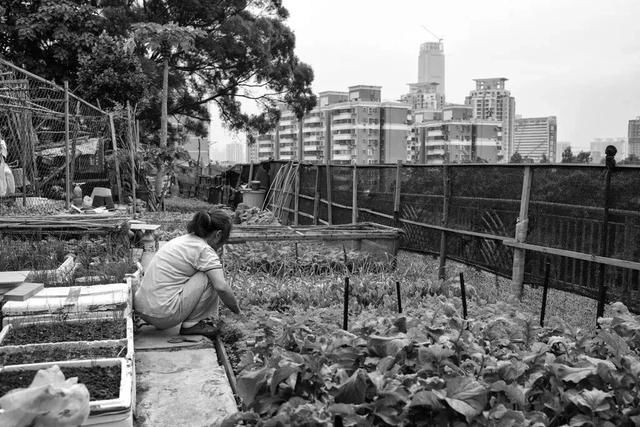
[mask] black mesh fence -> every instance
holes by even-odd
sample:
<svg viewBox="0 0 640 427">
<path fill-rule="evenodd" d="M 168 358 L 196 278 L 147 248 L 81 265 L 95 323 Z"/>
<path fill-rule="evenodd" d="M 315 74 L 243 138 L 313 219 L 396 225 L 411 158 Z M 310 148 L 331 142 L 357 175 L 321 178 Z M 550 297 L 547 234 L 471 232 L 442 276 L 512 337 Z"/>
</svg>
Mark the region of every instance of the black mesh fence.
<svg viewBox="0 0 640 427">
<path fill-rule="evenodd" d="M 608 300 L 622 299 L 635 311 L 640 310 L 640 296 L 638 266 L 640 259 L 640 167 L 619 167 L 612 171 L 608 205 L 608 226 L 604 237 L 606 167 L 591 165 L 475 165 L 394 165 L 356 166 L 357 196 L 357 220 L 402 228 L 405 233 L 400 246 L 404 249 L 439 255 L 443 230 L 446 230 L 446 257 L 510 278 L 514 270 L 514 244 L 526 171 L 531 171 L 527 234 L 524 242 L 528 245 L 525 260 L 525 283 L 542 284 L 546 260 L 551 263 L 550 286 L 593 298 L 598 298 L 601 264 L 592 260 L 591 256 L 614 258 L 613 265 L 606 265 L 604 278 Z M 315 204 L 318 199 L 317 217 L 320 223 L 328 222 L 326 165 L 302 165 L 300 175 L 300 224 L 313 224 Z M 332 166 L 330 172 L 333 225 L 352 222 L 354 166 Z M 399 203 L 396 204 L 396 180 L 400 177 Z"/>
</svg>

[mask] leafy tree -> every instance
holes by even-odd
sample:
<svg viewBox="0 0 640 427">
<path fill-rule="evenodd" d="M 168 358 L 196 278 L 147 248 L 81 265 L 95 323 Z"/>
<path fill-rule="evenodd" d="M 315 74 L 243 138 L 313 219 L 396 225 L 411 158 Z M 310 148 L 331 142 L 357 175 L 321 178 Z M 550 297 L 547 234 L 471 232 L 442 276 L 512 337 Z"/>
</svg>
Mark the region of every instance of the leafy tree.
<svg viewBox="0 0 640 427">
<path fill-rule="evenodd" d="M 620 165 L 626 164 L 627 165 L 636 165 L 640 164 L 640 157 L 634 154 L 630 154 L 627 158 L 619 162 Z"/>
<path fill-rule="evenodd" d="M 547 163 L 551 163 L 550 162 L 547 156 L 543 153 L 542 155 L 539 163 L 543 164 Z"/>
<path fill-rule="evenodd" d="M 564 163 L 570 163 L 574 162 L 574 156 L 572 152 L 571 147 L 567 147 L 562 153 L 562 158 L 561 162 Z"/>
<path fill-rule="evenodd" d="M 512 163 L 523 163 L 524 160 L 522 156 L 516 151 L 511 157 L 509 162 Z"/>
<path fill-rule="evenodd" d="M 574 160 L 574 163 L 590 163 L 591 161 L 591 157 L 590 152 L 580 151 Z"/>
</svg>

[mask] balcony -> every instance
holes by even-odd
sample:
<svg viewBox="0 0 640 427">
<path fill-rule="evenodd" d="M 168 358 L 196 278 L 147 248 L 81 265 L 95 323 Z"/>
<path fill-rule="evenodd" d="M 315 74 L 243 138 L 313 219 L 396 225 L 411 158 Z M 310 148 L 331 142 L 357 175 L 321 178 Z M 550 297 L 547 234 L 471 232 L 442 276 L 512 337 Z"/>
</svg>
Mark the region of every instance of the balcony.
<svg viewBox="0 0 640 427">
<path fill-rule="evenodd" d="M 258 149 L 258 153 L 262 154 L 263 153 L 268 153 L 273 152 L 273 149 L 269 147 L 265 148 L 260 148 Z"/>
<path fill-rule="evenodd" d="M 323 118 L 318 116 L 312 116 L 304 119 L 304 123 L 321 123 L 323 120 Z"/>
<path fill-rule="evenodd" d="M 332 125 L 331 129 L 334 131 L 339 130 L 348 130 L 355 129 L 355 125 L 350 123 L 346 123 L 344 124 L 340 124 Z"/>
<path fill-rule="evenodd" d="M 303 149 L 305 152 L 310 151 L 317 151 L 322 149 L 322 147 L 317 145 L 305 145 L 303 148 Z"/>
<path fill-rule="evenodd" d="M 332 117 L 332 121 L 347 119 L 352 119 L 353 117 L 353 113 L 341 113 L 333 116 Z"/>
<path fill-rule="evenodd" d="M 428 130 L 427 133 L 428 136 L 441 136 L 443 135 L 442 130 L 438 129 L 436 130 Z"/>
<path fill-rule="evenodd" d="M 428 156 L 431 155 L 443 156 L 445 154 L 445 150 L 440 148 L 438 149 L 427 149 L 426 152 Z"/>
<path fill-rule="evenodd" d="M 332 156 L 332 160 L 341 161 L 351 161 L 351 154 L 333 154 Z"/>
<path fill-rule="evenodd" d="M 333 134 L 332 139 L 335 141 L 340 141 L 353 140 L 355 137 L 355 135 L 351 133 L 342 133 L 340 134 Z"/>
</svg>

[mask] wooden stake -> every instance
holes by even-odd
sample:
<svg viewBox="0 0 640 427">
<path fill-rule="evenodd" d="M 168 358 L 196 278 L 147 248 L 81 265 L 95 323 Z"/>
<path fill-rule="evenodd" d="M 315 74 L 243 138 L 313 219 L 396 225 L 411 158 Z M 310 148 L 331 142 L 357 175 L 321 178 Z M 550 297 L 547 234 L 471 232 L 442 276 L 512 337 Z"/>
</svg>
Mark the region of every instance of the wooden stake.
<svg viewBox="0 0 640 427">
<path fill-rule="evenodd" d="M 401 176 L 402 160 L 398 160 L 396 171 L 396 182 L 394 198 L 394 221 L 396 227 L 400 226 L 400 209 L 401 187 Z"/>
<path fill-rule="evenodd" d="M 109 113 L 109 120 L 110 126 L 111 136 L 113 147 L 113 151 L 115 162 L 116 179 L 118 195 L 118 199 L 119 203 L 123 203 L 123 196 L 121 183 L 120 168 L 118 155 L 117 140 L 114 122 L 113 113 Z"/>
<path fill-rule="evenodd" d="M 331 165 L 327 163 L 326 168 L 326 176 L 327 198 L 327 221 L 329 225 L 333 225 L 332 216 L 332 192 Z"/>
<path fill-rule="evenodd" d="M 533 171 L 529 165 L 524 167 L 524 172 L 519 216 L 516 226 L 515 241 L 521 243 L 526 243 L 528 227 L 528 211 L 529 205 Z M 516 248 L 514 250 L 512 275 L 513 287 L 513 291 L 520 301 L 523 296 L 524 288 L 525 250 Z"/>
<path fill-rule="evenodd" d="M 319 216 L 320 196 L 320 167 L 316 165 L 315 184 L 314 206 L 313 215 L 313 225 L 318 225 Z"/>
<path fill-rule="evenodd" d="M 300 179 L 301 169 L 299 163 L 295 172 L 294 195 L 294 225 L 299 225 L 299 206 L 300 184 Z"/>
<path fill-rule="evenodd" d="M 70 159 L 70 150 L 69 127 L 69 92 L 68 81 L 65 80 L 64 85 L 64 96 L 65 110 L 64 114 L 65 128 L 65 159 L 66 163 L 65 170 L 65 190 L 66 194 L 65 203 L 65 208 L 70 209 L 70 194 L 71 190 L 70 181 L 70 171 L 69 167 Z M 26 206 L 26 193 L 24 190 L 24 170 L 23 173 L 23 194 L 24 206 Z"/>
<path fill-rule="evenodd" d="M 397 297 L 398 313 L 402 313 L 401 291 L 400 285 L 400 281 L 396 281 L 396 291 Z"/>
<path fill-rule="evenodd" d="M 355 164 L 353 165 L 352 188 L 352 223 L 355 224 L 358 222 L 358 208 L 357 193 L 358 189 L 357 172 L 357 168 Z"/>
</svg>

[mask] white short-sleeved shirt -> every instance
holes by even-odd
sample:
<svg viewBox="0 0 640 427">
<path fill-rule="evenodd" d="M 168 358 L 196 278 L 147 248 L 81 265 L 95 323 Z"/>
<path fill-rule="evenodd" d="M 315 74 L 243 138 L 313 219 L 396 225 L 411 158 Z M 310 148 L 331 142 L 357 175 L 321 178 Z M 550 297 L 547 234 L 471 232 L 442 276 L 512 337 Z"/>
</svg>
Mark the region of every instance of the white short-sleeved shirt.
<svg viewBox="0 0 640 427">
<path fill-rule="evenodd" d="M 135 295 L 135 310 L 148 316 L 159 317 L 165 317 L 169 314 L 177 312 L 180 296 L 185 283 L 197 272 L 206 272 L 215 269 L 221 269 L 222 265 L 216 252 L 205 240 L 193 234 L 188 234 L 173 239 L 162 246 L 153 257 L 145 271 L 142 281 Z"/>
</svg>

